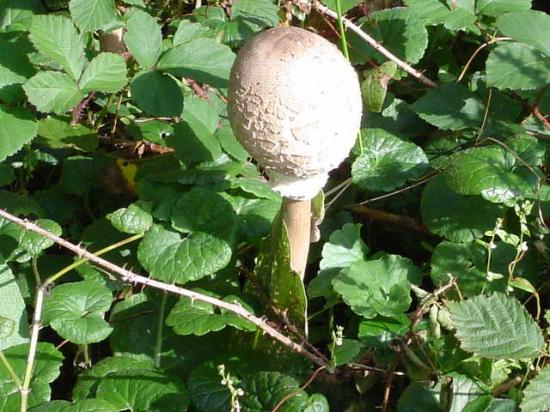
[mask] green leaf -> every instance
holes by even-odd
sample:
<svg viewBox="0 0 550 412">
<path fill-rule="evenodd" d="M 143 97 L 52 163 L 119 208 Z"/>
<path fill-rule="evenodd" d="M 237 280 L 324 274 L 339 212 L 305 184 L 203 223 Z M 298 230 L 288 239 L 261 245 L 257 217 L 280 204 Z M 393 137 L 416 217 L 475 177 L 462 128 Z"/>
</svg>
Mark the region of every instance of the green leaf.
<svg viewBox="0 0 550 412">
<path fill-rule="evenodd" d="M 439 401 L 433 389 L 430 388 L 425 384 L 418 382 L 412 382 L 402 393 L 398 401 L 397 412 L 424 412 L 428 411 L 433 412 L 443 412 L 439 405 Z"/>
<path fill-rule="evenodd" d="M 405 5 L 409 7 L 428 25 L 436 25 L 441 24 L 450 31 L 468 31 L 472 33 L 479 34 L 480 30 L 475 24 L 477 19 L 474 13 L 466 8 L 460 6 L 457 2 L 452 8 L 443 2 L 428 0 L 405 0 Z"/>
<path fill-rule="evenodd" d="M 177 76 L 189 77 L 197 81 L 207 83 L 215 87 L 226 87 L 231 67 L 233 63 L 235 56 L 229 47 L 221 44 L 212 39 L 206 39 L 202 38 L 193 40 L 175 47 L 171 49 L 161 57 L 158 65 L 158 69 L 167 71 Z"/>
<path fill-rule="evenodd" d="M 27 0 L 23 3 L 19 0 L 4 0 L 1 2 L 0 13 L 0 32 L 5 31 L 9 32 L 14 31 L 27 31 L 31 24 L 33 16 L 36 14 L 44 12 L 43 3 L 39 0 Z"/>
<path fill-rule="evenodd" d="M 206 27 L 199 23 L 193 23 L 186 20 L 182 20 L 179 24 L 175 34 L 173 38 L 173 46 L 177 46 L 184 43 L 197 39 L 207 37 L 212 37 L 213 34 L 208 27 Z"/>
<path fill-rule="evenodd" d="M 550 70 L 548 70 L 550 63 L 550 57 L 544 55 L 538 50 L 530 46 L 521 43 L 509 42 L 503 42 L 492 49 L 486 62 L 486 74 L 488 86 L 492 86 L 501 89 L 524 90 L 532 90 L 550 82 Z"/>
<path fill-rule="evenodd" d="M 451 157 L 449 163 L 442 173 L 449 188 L 464 195 L 481 195 L 486 199 L 492 202 L 512 205 L 520 197 L 529 195 L 532 191 L 526 180 L 513 173 L 516 158 L 501 147 L 490 146 L 492 147 L 480 147 L 464 150 Z"/>
<path fill-rule="evenodd" d="M 107 93 L 115 93 L 122 89 L 127 84 L 127 72 L 125 60 L 122 56 L 116 54 L 103 52 L 99 54 L 93 59 L 85 70 L 79 82 L 80 89 L 84 92 L 97 91 Z"/>
<path fill-rule="evenodd" d="M 331 360 L 335 366 L 339 366 L 351 362 L 356 359 L 361 352 L 365 345 L 361 342 L 356 340 L 348 339 L 343 339 L 341 344 L 336 346 L 333 351 Z"/>
<path fill-rule="evenodd" d="M 132 81 L 130 86 L 132 98 L 141 110 L 151 115 L 158 116 L 180 116 L 183 108 L 183 95 L 180 87 L 176 81 L 170 76 L 157 71 L 151 71 L 149 72 L 142 72 L 137 74 Z"/>
<path fill-rule="evenodd" d="M 150 213 L 138 203 L 132 203 L 126 208 L 119 209 L 112 213 L 111 213 L 106 216 L 117 230 L 127 233 L 134 234 L 142 233 L 148 230 L 153 225 L 153 219 Z"/>
<path fill-rule="evenodd" d="M 47 147 L 56 149 L 63 148 L 73 148 L 87 152 L 92 151 L 97 147 L 98 141 L 97 134 L 91 129 L 81 124 L 75 125 L 71 125 L 71 119 L 66 117 L 49 116 L 38 121 L 38 135 L 35 141 L 39 144 Z"/>
<path fill-rule="evenodd" d="M 142 11 L 135 11 L 127 23 L 127 31 L 124 37 L 124 41 L 129 51 L 143 69 L 149 69 L 155 66 L 162 51 L 162 39 L 161 28 L 152 16 Z"/>
<path fill-rule="evenodd" d="M 516 41 L 521 42 L 536 48 L 550 57 L 550 46 L 549 42 L 544 40 L 550 38 L 550 15 L 540 11 L 529 10 L 509 13 L 500 16 L 497 20 L 496 25 L 499 30 L 506 36 L 512 37 Z"/>
<path fill-rule="evenodd" d="M 20 247 L 27 251 L 31 256 L 36 257 L 40 255 L 42 251 L 50 247 L 55 244 L 53 241 L 39 234 L 29 231 L 24 231 L 20 239 L 19 238 Z M 34 223 L 43 229 L 47 230 L 48 232 L 57 236 L 61 236 L 62 232 L 61 226 L 53 220 L 45 219 L 37 219 Z"/>
<path fill-rule="evenodd" d="M 471 127 L 480 127 L 483 121 L 484 109 L 483 103 L 474 93 L 469 91 L 466 86 L 456 83 L 444 83 L 435 88 L 430 89 L 426 94 L 411 105 L 413 109 L 422 119 L 435 126 L 441 129 L 448 130 L 459 130 Z"/>
<path fill-rule="evenodd" d="M 114 0 L 70 0 L 69 7 L 72 19 L 81 31 L 92 31 L 102 29 L 112 25 L 117 20 L 117 15 Z"/>
<path fill-rule="evenodd" d="M 32 114 L 28 111 L 22 108 L 11 108 L 0 105 L 0 162 L 20 150 L 25 144 L 30 143 L 37 133 L 37 124 Z"/>
<path fill-rule="evenodd" d="M 486 231 L 494 228 L 496 220 L 502 213 L 502 207 L 484 200 L 478 196 L 463 196 L 449 189 L 446 185 L 443 177 L 439 176 L 428 183 L 422 194 L 421 203 L 421 210 L 422 220 L 433 233 L 444 237 L 453 242 L 468 242 L 483 236 Z"/>
<path fill-rule="evenodd" d="M 39 111 L 46 112 L 53 112 L 57 114 L 62 114 L 76 106 L 84 97 L 83 93 L 79 90 L 77 84 L 67 75 L 61 72 L 47 71 L 38 73 L 26 82 L 23 87 L 29 100 Z"/>
<path fill-rule="evenodd" d="M 33 19 L 29 37 L 36 49 L 45 56 L 50 58 L 59 63 L 74 80 L 78 80 L 85 64 L 86 60 L 84 56 L 84 45 L 82 39 L 76 30 L 71 20 L 60 15 L 48 14 L 50 15 L 38 15 L 33 17 Z"/>
<path fill-rule="evenodd" d="M 248 152 L 244 149 L 240 143 L 236 138 L 230 126 L 226 125 L 218 129 L 215 134 L 216 137 L 220 143 L 223 150 L 229 155 L 236 160 L 244 162 L 249 156 Z"/>
<path fill-rule="evenodd" d="M 388 83 L 396 73 L 397 67 L 396 63 L 392 62 L 386 62 L 376 68 L 365 71 L 365 78 L 361 84 L 361 90 L 364 102 L 368 111 L 379 113 L 382 111 L 383 106 L 386 96 Z"/>
<path fill-rule="evenodd" d="M 478 0 L 476 3 L 476 14 L 481 14 L 493 17 L 496 17 L 502 14 L 511 12 L 515 11 L 528 10 L 531 8 L 531 4 L 532 0 Z"/>
<path fill-rule="evenodd" d="M 16 39 L 6 38 L 0 38 L 0 48 L 3 52 L 0 56 L 0 99 L 8 103 L 13 103 L 19 100 L 22 95 L 21 85 L 29 78 L 36 73 L 36 69 L 29 60 L 29 56 L 33 51 L 32 45 L 25 36 Z"/>
<path fill-rule="evenodd" d="M 16 179 L 13 169 L 8 165 L 4 164 L 0 164 L 0 187 L 9 185 L 10 184 Z"/>
<path fill-rule="evenodd" d="M 279 22 L 279 7 L 269 0 L 238 0 L 232 4 L 232 11 L 231 18 L 234 20 L 239 19 L 245 22 L 256 32 L 257 28 L 272 27 L 276 26 Z"/>
<path fill-rule="evenodd" d="M 119 412 L 111 403 L 100 399 L 86 399 L 84 400 L 72 403 L 67 401 L 56 400 L 45 403 L 37 407 L 32 409 L 32 412 Z"/>
<path fill-rule="evenodd" d="M 363 189 L 375 191 L 390 191 L 402 185 L 409 179 L 417 178 L 425 172 L 428 166 L 428 159 L 421 148 L 412 143 L 404 141 L 395 136 L 380 129 L 370 129 L 363 133 L 364 151 L 354 162 L 352 166 L 352 176 L 353 182 Z"/>
<path fill-rule="evenodd" d="M 27 407 L 32 408 L 49 400 L 51 395 L 51 391 L 49 383 L 54 381 L 59 375 L 63 359 L 63 355 L 51 343 L 37 342 L 36 353 L 34 366 L 30 384 L 30 389 Z M 1 366 L 0 371 L 0 410 L 5 411 L 20 411 L 20 391 L 5 368 Z M 2 351 L 17 376 L 21 377 L 24 375 L 27 364 L 27 357 L 29 350 L 29 344 L 21 344 Z"/>
<path fill-rule="evenodd" d="M 344 13 L 356 6 L 357 6 L 358 2 L 358 0 L 340 0 L 342 13 Z M 324 4 L 331 9 L 331 10 L 336 11 L 336 0 L 322 0 L 323 5 Z"/>
<path fill-rule="evenodd" d="M 501 293 L 496 293 L 488 297 L 484 296 L 477 296 L 461 302 L 452 302 L 448 304 L 453 324 L 456 328 L 456 336 L 460 340 L 462 349 L 476 355 L 494 359 L 507 358 L 519 359 L 524 358 L 534 358 L 541 355 L 544 344 L 544 340 L 541 329 L 517 299 Z"/>
<path fill-rule="evenodd" d="M 140 370 L 130 369 L 106 375 L 99 383 L 96 397 L 107 401 L 120 410 L 130 410 L 137 411 L 156 410 L 166 412 L 174 412 L 187 411 L 189 404 L 189 395 L 187 389 L 177 378 L 152 370 Z"/>
<path fill-rule="evenodd" d="M 219 141 L 214 136 L 201 121 L 192 114 L 188 113 L 184 122 L 180 122 L 174 126 L 174 134 L 167 139 L 167 144 L 175 149 L 177 158 L 185 162 L 206 162 L 216 160 L 222 154 Z"/>
<path fill-rule="evenodd" d="M 0 302 L 3 302 L 0 306 L 1 331 L 0 336 L 0 350 L 3 351 L 8 348 L 28 341 L 29 333 L 25 303 L 21 291 L 11 270 L 8 266 L 0 255 Z"/>
<path fill-rule="evenodd" d="M 101 315 L 110 308 L 112 301 L 112 294 L 105 286 L 93 281 L 84 281 L 57 285 L 52 291 L 45 303 L 43 318 L 44 324 L 48 324 L 63 338 L 77 344 L 86 344 L 103 341 L 111 333 L 112 329 Z"/>
<path fill-rule="evenodd" d="M 524 397 L 520 405 L 522 412 L 536 412 L 550 409 L 550 398 L 547 393 L 550 393 L 550 367 L 547 366 L 541 370 L 536 377 L 531 380 L 524 391 Z"/>
<path fill-rule="evenodd" d="M 398 316 L 408 309 L 412 301 L 410 294 L 411 284 L 418 284 L 421 280 L 421 271 L 409 259 L 395 255 L 386 255 L 377 260 L 367 261 L 359 261 L 341 270 L 339 274 L 333 279 L 332 284 L 334 288 L 355 313 L 366 318 L 374 318 L 377 314 L 388 317 Z"/>
<path fill-rule="evenodd" d="M 256 326 L 233 313 L 222 309 L 218 309 L 211 305 L 200 301 L 192 301 L 187 298 L 181 298 L 174 307 L 166 320 L 166 324 L 172 327 L 177 334 L 182 335 L 194 335 L 201 336 L 213 331 L 217 331 L 221 330 L 227 326 L 231 326 L 239 330 L 252 331 L 256 330 Z M 253 310 L 240 299 L 234 296 L 229 296 L 223 299 L 225 302 L 235 303 L 253 313 Z"/>
<path fill-rule="evenodd" d="M 192 404 L 196 410 L 203 412 L 230 412 L 231 395 L 227 387 L 221 384 L 221 377 L 215 367 L 209 363 L 196 368 L 192 371 L 188 380 L 187 385 L 191 396 Z"/>
</svg>

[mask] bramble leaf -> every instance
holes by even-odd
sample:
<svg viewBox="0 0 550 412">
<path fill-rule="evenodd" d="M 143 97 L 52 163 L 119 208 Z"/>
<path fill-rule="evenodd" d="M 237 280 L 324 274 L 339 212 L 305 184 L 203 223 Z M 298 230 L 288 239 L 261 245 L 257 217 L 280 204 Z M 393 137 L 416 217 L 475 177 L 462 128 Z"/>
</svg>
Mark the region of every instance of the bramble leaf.
<svg viewBox="0 0 550 412">
<path fill-rule="evenodd" d="M 127 74 L 126 64 L 122 56 L 111 53 L 101 53 L 93 59 L 85 70 L 79 82 L 80 89 L 84 92 L 97 91 L 107 93 L 115 93 L 122 89 L 127 82 L 126 72 Z"/>
<path fill-rule="evenodd" d="M 0 105 L 0 162 L 20 150 L 25 144 L 30 143 L 37 133 L 37 124 L 32 114 L 28 111 L 22 108 L 12 108 Z"/>
<path fill-rule="evenodd" d="M 530 381 L 524 391 L 524 397 L 520 405 L 521 411 L 524 412 L 536 412 L 550 409 L 550 398 L 547 393 L 550 393 L 550 367 L 547 366 L 541 370 L 535 378 Z"/>
<path fill-rule="evenodd" d="M 124 37 L 124 41 L 129 51 L 143 69 L 149 69 L 155 66 L 162 51 L 162 39 L 161 28 L 152 16 L 142 11 L 135 11 L 127 22 L 127 31 Z"/>
<path fill-rule="evenodd" d="M 117 18 L 115 3 L 113 0 L 71 0 L 69 4 L 72 19 L 81 31 L 92 31 L 102 29 L 114 24 Z"/>
<path fill-rule="evenodd" d="M 46 112 L 52 112 L 58 114 L 63 114 L 68 110 L 73 108 L 84 98 L 84 94 L 79 89 L 76 83 L 67 75 L 61 72 L 47 71 L 37 73 L 22 86 L 29 100 L 39 111 Z"/>
</svg>

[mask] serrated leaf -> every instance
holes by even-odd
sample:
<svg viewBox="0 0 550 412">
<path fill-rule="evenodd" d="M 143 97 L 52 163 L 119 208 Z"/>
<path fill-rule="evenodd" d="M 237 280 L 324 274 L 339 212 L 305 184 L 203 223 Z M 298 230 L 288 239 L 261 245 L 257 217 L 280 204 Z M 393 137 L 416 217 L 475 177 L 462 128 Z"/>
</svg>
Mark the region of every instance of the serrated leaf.
<svg viewBox="0 0 550 412">
<path fill-rule="evenodd" d="M 366 106 L 367 110 L 378 113 L 382 110 L 386 95 L 388 83 L 395 74 L 398 66 L 393 62 L 387 62 L 375 68 L 368 70 L 364 73 L 365 78 L 361 84 L 361 89 L 363 100 Z"/>
<path fill-rule="evenodd" d="M 149 114 L 156 116 L 179 116 L 183 108 L 183 95 L 180 87 L 174 79 L 170 76 L 157 71 L 151 71 L 149 72 L 142 72 L 137 74 L 132 81 L 130 86 L 132 98 L 136 103 L 140 109 Z"/>
<path fill-rule="evenodd" d="M 127 23 L 127 31 L 124 37 L 124 41 L 129 51 L 143 69 L 149 69 L 155 66 L 162 51 L 162 39 L 161 28 L 152 16 L 142 11 L 135 11 Z"/>
<path fill-rule="evenodd" d="M 547 366 L 541 370 L 537 376 L 530 381 L 524 391 L 524 397 L 520 405 L 521 411 L 524 412 L 536 412 L 548 410 L 550 409 L 550 398 L 548 395 L 550 392 L 550 367 Z"/>
<path fill-rule="evenodd" d="M 29 100 L 39 111 L 46 112 L 52 112 L 58 114 L 62 114 L 76 106 L 84 97 L 83 93 L 79 90 L 77 84 L 67 75 L 61 72 L 47 71 L 37 73 L 22 86 Z"/>
<path fill-rule="evenodd" d="M 150 213 L 137 203 L 133 203 L 126 208 L 121 208 L 106 216 L 117 230 L 127 233 L 134 234 L 142 233 L 148 230 L 153 225 L 153 219 Z"/>
<path fill-rule="evenodd" d="M 466 8 L 457 4 L 453 7 L 449 7 L 444 2 L 428 0 L 405 0 L 405 5 L 413 9 L 416 14 L 421 17 L 424 22 L 429 25 L 434 25 L 441 24 L 450 31 L 468 31 L 472 33 L 479 34 L 480 30 L 475 24 L 477 19 L 474 13 Z"/>
<path fill-rule="evenodd" d="M 266 27 L 275 27 L 279 22 L 279 7 L 269 0 L 238 0 L 233 4 L 231 17 L 233 20 L 237 19 L 241 20 L 251 27 L 253 31 Z"/>
<path fill-rule="evenodd" d="M 480 127 L 483 120 L 484 108 L 480 99 L 473 93 L 468 90 L 465 85 L 454 83 L 445 83 L 437 87 L 430 89 L 426 94 L 410 106 L 422 119 L 433 125 L 445 130 L 459 130 L 471 127 Z"/>
<path fill-rule="evenodd" d="M 208 27 L 206 27 L 199 23 L 193 23 L 186 20 L 182 20 L 179 24 L 175 34 L 172 41 L 174 46 L 177 46 L 195 39 L 207 37 L 212 37 L 213 34 Z"/>
<path fill-rule="evenodd" d="M 412 382 L 402 393 L 398 401 L 397 408 L 397 412 L 423 412 L 427 411 L 436 412 L 442 412 L 442 410 L 439 406 L 439 402 L 435 392 L 425 384 L 418 382 Z"/>
<path fill-rule="evenodd" d="M 15 322 L 11 319 L 7 318 L 3 316 L 0 316 L 0 342 L 1 342 L 12 335 L 15 329 Z M 0 347 L 3 346 L 2 344 Z"/>
<path fill-rule="evenodd" d="M 97 134 L 91 129 L 81 124 L 74 126 L 70 124 L 71 120 L 69 117 L 59 117 L 49 116 L 38 121 L 38 135 L 35 141 L 39 144 L 47 147 L 56 149 L 63 148 L 73 148 L 85 151 L 92 151 L 97 147 L 98 141 Z"/>
<path fill-rule="evenodd" d="M 175 154 L 177 158 L 185 162 L 210 162 L 215 160 L 222 154 L 219 142 L 215 137 L 197 117 L 188 113 L 185 121 L 179 123 L 174 126 L 174 134 L 167 139 L 167 144 L 177 150 Z"/>
<path fill-rule="evenodd" d="M 481 195 L 486 199 L 492 202 L 511 205 L 519 198 L 530 195 L 532 190 L 527 181 L 518 175 L 514 174 L 515 157 L 502 148 L 494 146 L 490 147 L 479 147 L 461 151 L 452 157 L 442 174 L 448 187 L 456 192 L 466 195 Z"/>
<path fill-rule="evenodd" d="M 550 82 L 550 70 L 548 70 L 550 63 L 550 57 L 544 55 L 538 50 L 528 45 L 514 42 L 503 42 L 491 50 L 486 62 L 486 69 L 487 85 L 501 89 L 524 90 L 532 90 Z"/>
<path fill-rule="evenodd" d="M 54 241 L 34 232 L 28 231 L 24 231 L 20 239 L 19 238 L 20 247 L 27 251 L 31 256 L 36 257 L 40 255 L 42 251 L 50 247 L 55 244 Z M 61 236 L 62 232 L 61 226 L 53 220 L 45 219 L 37 219 L 34 223 L 43 229 L 47 230 L 48 232 L 57 236 Z"/>
<path fill-rule="evenodd" d="M 117 15 L 114 0 L 70 0 L 69 7 L 72 19 L 81 31 L 92 31 L 105 28 L 113 24 L 117 20 Z"/>
<path fill-rule="evenodd" d="M 48 14 L 50 15 L 34 15 L 29 37 L 36 49 L 45 56 L 51 58 L 61 65 L 74 81 L 78 80 L 85 64 L 86 60 L 84 56 L 84 45 L 82 39 L 76 30 L 71 20 L 60 15 Z"/>
<path fill-rule="evenodd" d="M 451 302 L 448 306 L 453 324 L 456 328 L 456 336 L 460 340 L 462 349 L 480 356 L 494 359 L 507 358 L 519 359 L 524 358 L 535 358 L 542 353 L 544 342 L 541 330 L 534 320 L 517 299 L 501 293 L 496 293 L 490 296 L 477 296 L 461 302 Z"/>
<path fill-rule="evenodd" d="M 410 294 L 411 284 L 420 284 L 421 272 L 409 259 L 395 255 L 386 255 L 377 260 L 356 262 L 340 271 L 338 275 L 331 281 L 336 293 L 337 291 L 356 314 L 368 318 L 374 318 L 377 314 L 388 317 L 398 316 L 408 309 L 412 300 Z"/>
<path fill-rule="evenodd" d="M 227 387 L 221 384 L 221 377 L 215 367 L 210 364 L 204 364 L 194 369 L 191 373 L 187 383 L 193 406 L 202 412 L 230 412 L 230 407 L 231 395 Z"/>
<path fill-rule="evenodd" d="M 161 70 L 167 71 L 177 76 L 189 77 L 197 81 L 207 83 L 215 87 L 226 87 L 231 67 L 234 61 L 235 55 L 228 46 L 219 43 L 212 39 L 206 39 L 202 38 L 193 40 L 170 49 L 167 53 L 162 56 L 157 67 Z"/>
<path fill-rule="evenodd" d="M 428 166 L 428 159 L 421 148 L 412 143 L 404 141 L 380 129 L 369 130 L 363 135 L 364 151 L 354 162 L 352 166 L 352 176 L 353 182 L 363 189 L 375 191 L 390 191 L 402 185 L 409 179 L 420 177 L 426 170 Z"/>
<path fill-rule="evenodd" d="M 483 236 L 485 232 L 493 228 L 497 219 L 502 213 L 502 208 L 498 205 L 488 202 L 477 196 L 463 196 L 449 189 L 446 185 L 443 177 L 439 176 L 430 181 L 423 191 L 421 201 L 421 210 L 422 220 L 432 232 L 444 237 L 453 242 L 467 242 Z"/>
<path fill-rule="evenodd" d="M 4 38 L 0 38 L 0 48 L 3 52 L 0 55 L 0 101 L 4 101 L 7 103 L 12 103 L 18 101 L 22 95 L 21 85 L 29 78 L 36 73 L 36 69 L 30 61 L 29 56 L 33 51 L 32 45 L 27 37 L 20 37 L 15 39 Z"/>
<path fill-rule="evenodd" d="M 478 0 L 476 3 L 476 14 L 481 14 L 489 16 L 496 17 L 502 14 L 511 12 L 515 11 L 526 10 L 530 10 L 532 0 Z"/>
<path fill-rule="evenodd" d="M 522 11 L 503 14 L 497 19 L 496 24 L 497 28 L 506 36 L 512 37 L 516 41 L 521 42 L 536 48 L 550 57 L 550 42 L 543 40 L 550 38 L 550 15 L 540 11 L 529 10 L 527 11 Z"/>
<path fill-rule="evenodd" d="M 221 330 L 227 326 L 231 326 L 239 330 L 252 331 L 256 330 L 256 326 L 242 318 L 231 312 L 216 308 L 209 304 L 198 301 L 192 301 L 187 298 L 181 298 L 174 307 L 166 320 L 166 324 L 174 329 L 175 332 L 180 335 L 194 335 L 201 336 L 213 331 L 217 331 Z M 229 296 L 223 299 L 224 301 L 237 304 L 249 311 L 253 313 L 253 310 L 240 299 L 234 296 Z"/>
<path fill-rule="evenodd" d="M 263 237 L 267 236 L 270 230 L 272 223 L 280 208 L 280 199 L 251 199 L 246 197 L 236 196 L 227 197 L 238 216 L 239 225 L 239 229 L 246 237 Z"/>
<path fill-rule="evenodd" d="M 229 155 L 236 160 L 241 161 L 245 161 L 249 156 L 248 152 L 244 149 L 240 143 L 236 138 L 230 126 L 227 125 L 220 128 L 216 131 L 215 135 L 219 142 L 223 150 Z"/>
<path fill-rule="evenodd" d="M 32 114 L 28 111 L 22 108 L 10 108 L 0 104 L 0 162 L 20 150 L 25 144 L 30 143 L 37 133 L 37 124 Z"/>
<path fill-rule="evenodd" d="M 71 403 L 71 402 L 59 400 L 51 401 L 32 409 L 32 412 L 118 412 L 118 410 L 109 402 L 99 399 L 86 399 L 84 400 Z"/>
<path fill-rule="evenodd" d="M 93 59 L 85 70 L 79 82 L 80 89 L 84 92 L 88 92 L 95 91 L 107 93 L 115 93 L 122 89 L 127 84 L 127 72 L 125 60 L 122 56 L 116 54 L 103 52 L 99 54 Z"/>
<path fill-rule="evenodd" d="M 87 344 L 102 341 L 111 333 L 112 329 L 106 321 L 102 318 L 102 314 L 110 308 L 112 301 L 112 294 L 105 286 L 93 281 L 83 281 L 61 284 L 52 289 L 50 296 L 45 302 L 43 317 L 44 324 L 49 324 L 63 338 L 78 344 Z"/>
<path fill-rule="evenodd" d="M 4 262 L 2 257 L 0 256 L 0 294 L 0 301 L 3 303 L 0 306 L 1 330 L 0 335 L 0 350 L 3 351 L 8 348 L 28 341 L 29 335 L 25 302 L 22 296 L 21 291 L 11 270 L 8 265 Z"/>
<path fill-rule="evenodd" d="M 0 31 L 5 31 L 9 32 L 18 31 L 27 31 L 31 24 L 33 16 L 36 14 L 44 12 L 43 5 L 40 0 L 28 0 L 23 3 L 19 0 L 3 0 L 0 9 Z"/>
</svg>

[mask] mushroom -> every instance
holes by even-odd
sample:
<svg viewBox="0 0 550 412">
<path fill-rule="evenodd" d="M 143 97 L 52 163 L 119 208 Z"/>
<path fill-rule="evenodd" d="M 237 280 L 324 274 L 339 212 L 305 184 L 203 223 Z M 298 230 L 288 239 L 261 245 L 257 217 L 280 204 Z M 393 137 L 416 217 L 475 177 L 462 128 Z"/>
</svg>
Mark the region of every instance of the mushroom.
<svg viewBox="0 0 550 412">
<path fill-rule="evenodd" d="M 277 27 L 261 33 L 245 44 L 238 54 L 231 71 L 228 94 L 229 100 L 228 112 L 231 125 L 239 141 L 266 171 L 272 188 L 283 196 L 282 214 L 288 230 L 291 252 L 291 268 L 303 277 L 310 241 L 311 199 L 322 189 L 328 178 L 328 173 L 345 159 L 354 144 L 360 125 L 362 106 L 359 81 L 354 69 L 334 45 L 322 37 L 306 30 L 294 27 Z"/>
</svg>

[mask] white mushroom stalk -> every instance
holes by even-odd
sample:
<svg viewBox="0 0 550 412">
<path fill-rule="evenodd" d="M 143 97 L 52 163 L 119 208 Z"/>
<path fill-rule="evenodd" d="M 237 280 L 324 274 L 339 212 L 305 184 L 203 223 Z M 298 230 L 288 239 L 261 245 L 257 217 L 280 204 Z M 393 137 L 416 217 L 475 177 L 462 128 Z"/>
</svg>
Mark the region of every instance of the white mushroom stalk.
<svg viewBox="0 0 550 412">
<path fill-rule="evenodd" d="M 338 166 L 348 155 L 355 142 L 360 125 L 362 110 L 360 87 L 356 72 L 336 47 L 324 38 L 302 29 L 293 27 L 278 27 L 261 33 L 246 44 L 239 52 L 231 72 L 229 87 L 229 118 L 233 129 L 240 142 L 266 171 L 272 188 L 284 197 L 283 216 L 288 227 L 291 244 L 291 266 L 303 276 L 305 261 L 302 255 L 299 264 L 293 264 L 292 252 L 297 248 L 304 250 L 305 234 L 293 245 L 293 221 L 298 223 L 300 233 L 305 231 L 303 220 L 307 218 L 307 229 L 310 224 L 310 201 L 325 185 L 330 171 Z M 293 209 L 291 216 L 285 216 L 285 209 Z M 309 228 L 305 256 L 309 247 Z"/>
</svg>

